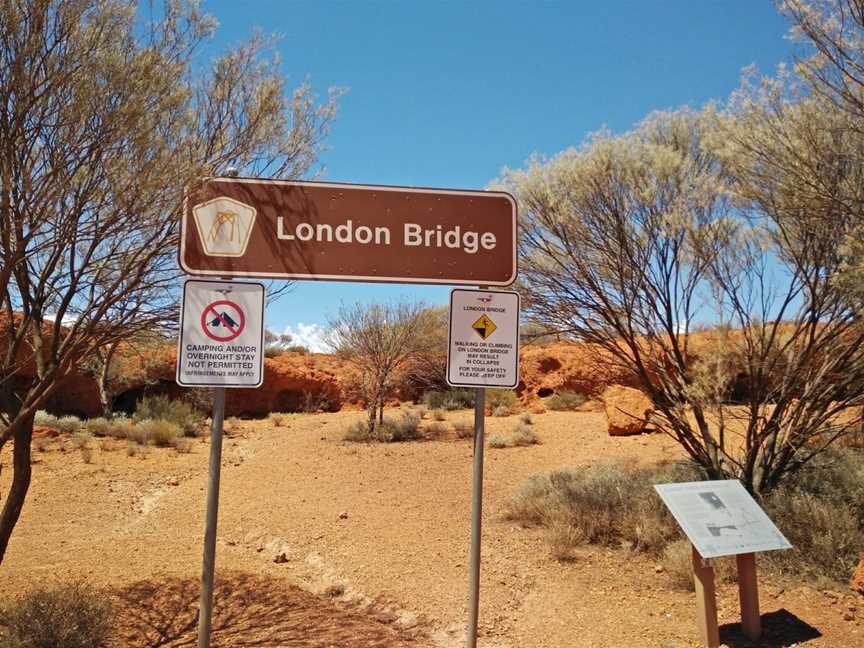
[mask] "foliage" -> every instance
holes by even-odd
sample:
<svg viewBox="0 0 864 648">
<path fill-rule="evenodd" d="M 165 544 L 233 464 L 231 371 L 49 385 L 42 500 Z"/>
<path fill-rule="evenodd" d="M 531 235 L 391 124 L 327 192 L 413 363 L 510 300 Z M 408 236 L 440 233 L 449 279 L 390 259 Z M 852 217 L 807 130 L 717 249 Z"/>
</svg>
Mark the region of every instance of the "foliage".
<svg viewBox="0 0 864 648">
<path fill-rule="evenodd" d="M 678 545 L 682 533 L 652 488 L 653 484 L 703 480 L 705 472 L 691 463 L 678 462 L 642 468 L 612 463 L 533 476 L 516 492 L 507 505 L 506 517 L 526 526 L 541 526 L 548 529 L 550 546 L 557 557 L 566 558 L 581 544 L 622 545 L 661 559 L 674 584 L 690 588 L 689 550 L 685 551 Z M 793 549 L 766 553 L 761 559 L 773 572 L 805 578 L 819 586 L 841 586 L 847 582 L 864 543 L 864 455 L 860 450 L 836 446 L 819 455 L 812 463 L 789 477 L 781 487 L 769 493 L 761 503 L 766 512 L 793 545 Z M 721 578 L 730 570 L 722 564 L 718 567 Z"/>
<path fill-rule="evenodd" d="M 34 425 L 42 427 L 47 427 L 56 429 L 58 419 L 57 417 L 43 410 L 40 410 L 36 412 L 34 420 Z"/>
<path fill-rule="evenodd" d="M 138 403 L 134 417 L 135 421 L 154 420 L 163 420 L 175 424 L 185 436 L 195 437 L 200 435 L 205 423 L 204 415 L 196 410 L 187 402 L 180 400 L 175 400 L 166 395 L 144 396 Z"/>
<path fill-rule="evenodd" d="M 86 584 L 71 583 L 49 588 L 37 588 L 3 605 L 0 609 L 0 621 L 6 628 L 7 632 L 0 640 L 0 648 L 101 648 L 109 645 L 113 618 L 111 601 L 107 595 Z"/>
<path fill-rule="evenodd" d="M 281 427 L 285 425 L 287 417 L 285 413 L 272 412 L 274 413 L 270 413 L 268 417 L 275 427 Z"/>
<path fill-rule="evenodd" d="M 540 440 L 531 428 L 523 423 L 519 423 L 509 435 L 496 434 L 489 437 L 489 445 L 493 448 L 503 448 L 522 447 L 539 444 Z"/>
<path fill-rule="evenodd" d="M 474 426 L 473 421 L 456 421 L 452 424 L 457 437 L 458 439 L 474 438 Z"/>
<path fill-rule="evenodd" d="M 559 533 L 566 531 L 573 544 L 599 544 L 613 546 L 625 544 L 636 550 L 659 555 L 668 542 L 678 537 L 677 526 L 661 501 L 653 492 L 652 484 L 697 480 L 701 473 L 691 464 L 667 464 L 658 467 L 635 469 L 620 463 L 608 463 L 572 470 L 564 470 L 531 477 L 508 502 L 506 517 L 528 526 L 539 525 L 558 529 Z"/>
<path fill-rule="evenodd" d="M 503 405 L 499 405 L 492 410 L 492 415 L 496 417 L 506 417 L 512 414 L 510 407 Z"/>
<path fill-rule="evenodd" d="M 568 411 L 575 410 L 586 402 L 586 396 L 580 393 L 566 390 L 562 390 L 545 399 L 544 404 L 547 409 L 555 411 Z"/>
<path fill-rule="evenodd" d="M 264 355 L 268 358 L 274 358 L 289 350 L 290 343 L 292 338 L 291 334 L 278 334 L 268 329 L 265 332 L 265 344 Z"/>
<path fill-rule="evenodd" d="M 65 433 L 73 433 L 79 430 L 83 422 L 78 418 L 74 416 L 64 416 L 57 419 L 54 427 L 59 431 Z"/>
<path fill-rule="evenodd" d="M 398 442 L 416 440 L 421 437 L 419 426 L 421 421 L 420 417 L 410 413 L 404 413 L 400 418 L 385 418 L 382 423 L 376 422 L 371 432 L 365 421 L 357 421 L 348 426 L 343 436 L 343 440 L 355 442 Z"/>
<path fill-rule="evenodd" d="M 128 438 L 141 445 L 146 445 L 151 444 L 160 447 L 167 447 L 173 445 L 177 439 L 183 436 L 181 427 L 172 421 L 161 419 L 146 419 L 137 422 L 135 426 L 129 431 Z"/>
<path fill-rule="evenodd" d="M 109 436 L 109 431 L 111 427 L 111 422 L 103 417 L 90 418 L 84 422 L 84 426 L 88 432 L 97 437 L 104 437 Z"/>
<path fill-rule="evenodd" d="M 531 290 L 526 310 L 538 321 L 603 348 L 610 360 L 635 378 L 656 406 L 652 425 L 671 436 L 714 478 L 739 478 L 752 493 L 766 493 L 859 423 L 837 414 L 864 403 L 864 331 L 846 293 L 834 279 L 843 270 L 842 245 L 848 227 L 862 215 L 864 170 L 843 152 L 854 146 L 854 137 L 835 110 L 812 99 L 789 103 L 776 82 L 760 89 L 742 88 L 722 114 L 712 109 L 654 114 L 623 136 L 600 133 L 578 150 L 569 150 L 548 161 L 533 160 L 526 171 L 506 173 L 505 182 L 520 202 L 522 279 Z M 710 359 L 698 365 L 689 328 L 707 312 L 722 325 Z M 748 411 L 734 422 L 745 430 L 730 432 L 734 412 L 728 408 L 728 396 L 739 385 Z"/>
<path fill-rule="evenodd" d="M 431 390 L 424 392 L 422 400 L 425 406 L 431 409 L 444 409 L 450 411 L 460 409 L 466 409 L 474 407 L 474 391 L 467 389 L 455 389 L 440 390 Z"/>
<path fill-rule="evenodd" d="M 486 392 L 486 405 L 493 409 L 503 406 L 511 409 L 516 402 L 516 394 L 512 390 L 502 389 L 488 389 Z"/>
<path fill-rule="evenodd" d="M 440 323 L 434 311 L 421 302 L 414 303 L 402 302 L 388 304 L 374 303 L 366 305 L 358 303 L 350 307 L 342 306 L 336 316 L 330 319 L 328 326 L 328 343 L 341 357 L 355 365 L 360 371 L 363 378 L 363 390 L 368 412 L 368 428 L 372 434 L 377 415 L 378 424 L 382 423 L 385 398 L 391 388 L 394 376 L 411 362 L 436 353 L 437 347 L 435 333 Z"/>
<path fill-rule="evenodd" d="M 520 421 L 524 424 L 529 425 L 533 425 L 534 421 L 533 415 L 529 412 L 524 412 L 520 417 Z"/>
<path fill-rule="evenodd" d="M 63 377 L 112 345 L 145 332 L 161 334 L 175 325 L 178 270 L 176 259 L 183 191 L 235 165 L 244 175 L 294 179 L 316 171 L 317 157 L 335 114 L 337 92 L 320 104 L 306 83 L 290 91 L 280 73 L 278 59 L 268 56 L 272 41 L 260 33 L 222 54 L 201 50 L 217 24 L 191 0 L 166 1 L 149 12 L 131 0 L 41 0 L 0 4 L 0 150 L 16 153 L 0 155 L 0 302 L 5 333 L 0 354 L 0 411 L 8 413 L 8 428 L 0 434 L 0 449 L 14 437 L 13 478 L 0 513 L 0 561 L 19 516 L 31 482 L 30 449 L 33 417 Z M 35 371 L 20 371 L 29 362 Z"/>
<path fill-rule="evenodd" d="M 442 421 L 446 420 L 446 415 L 444 411 L 440 409 L 436 409 L 431 412 L 431 417 L 436 421 Z"/>
</svg>

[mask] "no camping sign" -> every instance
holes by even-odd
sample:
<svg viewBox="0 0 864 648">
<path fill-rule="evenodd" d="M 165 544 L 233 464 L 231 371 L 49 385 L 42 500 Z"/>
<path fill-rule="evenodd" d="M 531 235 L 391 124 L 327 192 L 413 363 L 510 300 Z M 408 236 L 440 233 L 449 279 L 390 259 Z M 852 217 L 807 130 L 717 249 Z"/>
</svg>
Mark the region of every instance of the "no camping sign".
<svg viewBox="0 0 864 648">
<path fill-rule="evenodd" d="M 181 333 L 179 342 L 176 380 L 181 386 L 236 387 L 259 387 L 263 382 L 264 312 L 264 285 L 259 283 L 213 281 L 190 279 L 184 282 L 181 315 Z"/>
</svg>

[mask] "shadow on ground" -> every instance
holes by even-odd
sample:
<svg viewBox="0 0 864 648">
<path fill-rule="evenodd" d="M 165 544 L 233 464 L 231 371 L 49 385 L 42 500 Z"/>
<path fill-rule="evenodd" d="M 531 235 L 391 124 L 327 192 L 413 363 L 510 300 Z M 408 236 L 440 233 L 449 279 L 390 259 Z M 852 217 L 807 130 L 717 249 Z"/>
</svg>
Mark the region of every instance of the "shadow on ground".
<svg viewBox="0 0 864 648">
<path fill-rule="evenodd" d="M 799 645 L 805 642 L 822 636 L 818 630 L 787 610 L 781 609 L 773 612 L 762 614 L 762 636 L 756 641 L 751 640 L 744 636 L 739 623 L 722 625 L 720 629 L 721 642 L 732 648 L 781 648 L 792 645 Z"/>
<path fill-rule="evenodd" d="M 285 646 L 301 648 L 347 647 L 368 648 L 407 648 L 419 645 L 392 627 L 362 614 L 344 610 L 325 599 L 275 579 L 244 573 L 227 573 L 218 578 L 215 586 L 213 630 L 211 645 L 215 648 L 251 648 Z M 192 647 L 197 645 L 197 619 L 200 584 L 197 579 L 166 578 L 158 580 L 137 582 L 114 592 L 117 602 L 118 646 L 131 648 Z"/>
</svg>

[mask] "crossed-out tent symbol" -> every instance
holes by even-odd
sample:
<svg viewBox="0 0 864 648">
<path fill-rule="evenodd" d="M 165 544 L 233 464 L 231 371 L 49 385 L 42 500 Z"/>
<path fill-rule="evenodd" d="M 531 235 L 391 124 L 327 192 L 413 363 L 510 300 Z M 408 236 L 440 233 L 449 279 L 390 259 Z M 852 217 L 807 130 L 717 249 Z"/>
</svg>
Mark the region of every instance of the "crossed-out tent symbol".
<svg viewBox="0 0 864 648">
<path fill-rule="evenodd" d="M 218 300 L 207 305 L 204 309 L 201 316 L 201 326 L 204 333 L 210 338 L 218 342 L 228 342 L 238 337 L 245 328 L 246 319 L 242 309 L 236 303 L 229 300 Z"/>
</svg>

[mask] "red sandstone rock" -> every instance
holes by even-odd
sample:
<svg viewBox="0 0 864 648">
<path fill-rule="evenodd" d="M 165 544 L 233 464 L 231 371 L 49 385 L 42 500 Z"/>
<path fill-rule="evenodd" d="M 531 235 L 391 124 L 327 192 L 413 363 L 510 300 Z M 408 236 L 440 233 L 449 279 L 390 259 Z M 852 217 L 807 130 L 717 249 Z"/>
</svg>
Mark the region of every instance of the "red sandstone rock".
<svg viewBox="0 0 864 648">
<path fill-rule="evenodd" d="M 852 589 L 860 594 L 864 595 L 864 551 L 860 555 L 859 563 L 850 580 L 850 586 Z"/>
<path fill-rule="evenodd" d="M 602 396 L 608 423 L 608 433 L 612 436 L 618 436 L 639 434 L 644 431 L 653 408 L 653 403 L 642 391 L 624 386 L 616 385 L 608 388 L 604 391 Z"/>
</svg>

